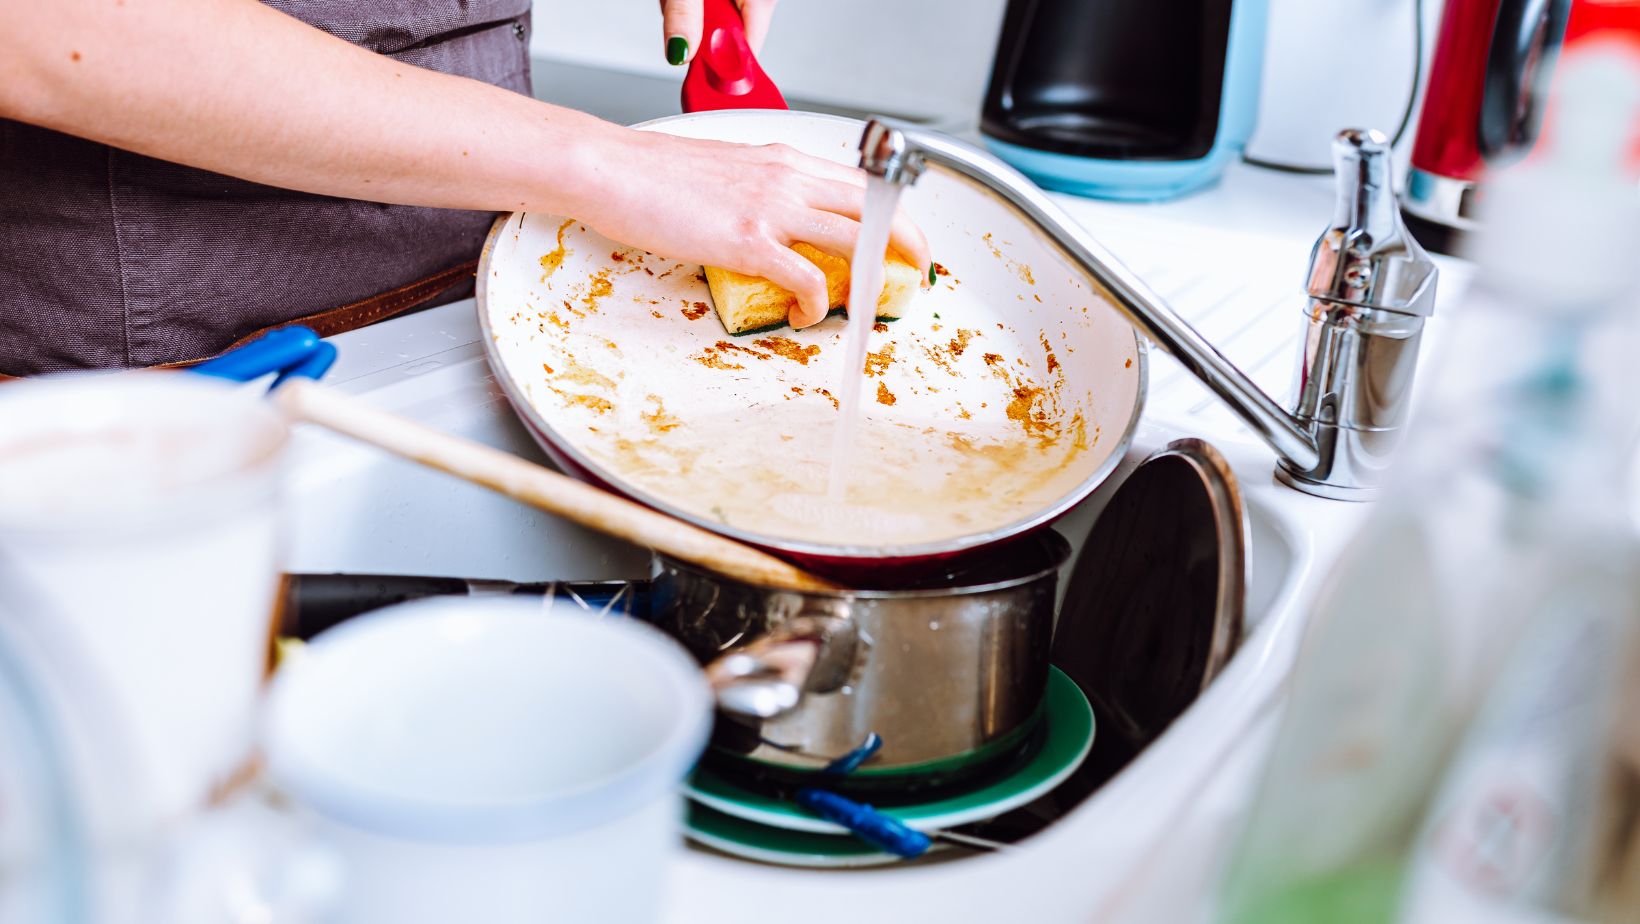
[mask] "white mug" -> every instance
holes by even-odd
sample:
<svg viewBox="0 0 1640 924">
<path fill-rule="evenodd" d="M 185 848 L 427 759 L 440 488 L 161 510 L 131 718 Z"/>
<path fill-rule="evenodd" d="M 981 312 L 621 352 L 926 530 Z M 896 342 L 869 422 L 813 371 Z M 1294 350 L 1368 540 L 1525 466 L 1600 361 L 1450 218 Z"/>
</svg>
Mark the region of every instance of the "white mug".
<svg viewBox="0 0 1640 924">
<path fill-rule="evenodd" d="M 622 618 L 599 619 L 569 605 L 504 598 L 418 601 L 368 614 L 320 634 L 278 672 L 269 697 L 263 739 L 270 782 L 303 807 L 317 841 L 338 857 L 340 887 L 327 919 L 350 922 L 618 922 L 651 920 L 657 915 L 667 857 L 678 848 L 682 805 L 678 785 L 703 750 L 711 721 L 710 697 L 700 669 L 680 645 L 654 628 Z"/>
</svg>

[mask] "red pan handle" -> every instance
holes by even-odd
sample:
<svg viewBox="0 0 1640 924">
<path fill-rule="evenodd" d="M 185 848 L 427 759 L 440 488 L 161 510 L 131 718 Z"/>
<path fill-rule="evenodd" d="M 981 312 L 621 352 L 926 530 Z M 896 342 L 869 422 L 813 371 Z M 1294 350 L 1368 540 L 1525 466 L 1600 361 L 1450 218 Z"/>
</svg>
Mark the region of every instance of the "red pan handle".
<svg viewBox="0 0 1640 924">
<path fill-rule="evenodd" d="M 704 0 L 702 42 L 691 62 L 682 87 L 682 108 L 684 112 L 730 109 L 789 109 L 779 90 L 759 65 L 747 40 L 742 19 L 734 0 Z"/>
</svg>

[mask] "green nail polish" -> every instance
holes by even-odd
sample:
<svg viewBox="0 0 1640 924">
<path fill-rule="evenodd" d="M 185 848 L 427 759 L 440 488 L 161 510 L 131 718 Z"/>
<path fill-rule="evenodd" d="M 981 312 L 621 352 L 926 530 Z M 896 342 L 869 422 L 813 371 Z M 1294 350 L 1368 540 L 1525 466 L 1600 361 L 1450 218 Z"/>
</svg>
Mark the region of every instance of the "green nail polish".
<svg viewBox="0 0 1640 924">
<path fill-rule="evenodd" d="M 928 282 L 930 286 L 936 285 L 936 273 L 934 264 L 930 263 L 928 271 Z"/>
<path fill-rule="evenodd" d="M 687 56 L 689 43 L 683 36 L 672 36 L 667 40 L 666 53 L 668 63 L 675 66 L 683 64 Z"/>
</svg>

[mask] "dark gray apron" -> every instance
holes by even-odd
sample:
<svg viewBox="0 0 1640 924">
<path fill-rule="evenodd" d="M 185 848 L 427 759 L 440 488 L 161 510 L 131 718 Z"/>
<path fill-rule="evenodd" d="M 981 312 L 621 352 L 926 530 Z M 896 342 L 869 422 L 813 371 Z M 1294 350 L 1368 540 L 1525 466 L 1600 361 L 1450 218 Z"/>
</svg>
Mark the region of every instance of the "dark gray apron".
<svg viewBox="0 0 1640 924">
<path fill-rule="evenodd" d="M 0 118 L 0 374 L 17 376 L 62 369 L 167 364 L 207 357 L 265 329 L 302 319 L 328 335 L 419 306 L 452 300 L 470 293 L 474 263 L 493 214 L 386 205 L 287 191 L 185 167 Z M 266 0 L 270 5 L 348 41 L 412 65 L 470 77 L 529 94 L 529 0 Z"/>
</svg>

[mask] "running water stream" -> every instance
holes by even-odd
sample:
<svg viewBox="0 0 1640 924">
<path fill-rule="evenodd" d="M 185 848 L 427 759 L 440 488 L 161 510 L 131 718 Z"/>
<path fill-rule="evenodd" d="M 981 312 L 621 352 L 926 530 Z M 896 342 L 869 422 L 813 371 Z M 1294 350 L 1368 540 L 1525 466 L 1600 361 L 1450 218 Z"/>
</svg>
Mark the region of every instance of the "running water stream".
<svg viewBox="0 0 1640 924">
<path fill-rule="evenodd" d="M 868 176 L 859 236 L 851 259 L 844 355 L 838 419 L 829 460 L 827 495 L 828 506 L 836 510 L 845 504 L 853 453 L 860 424 L 865 361 L 884 281 L 884 264 L 892 221 L 902 187 L 875 176 Z"/>
</svg>

